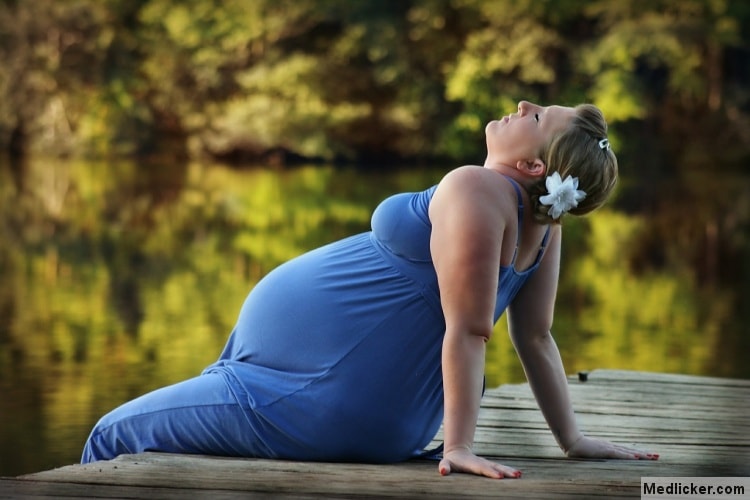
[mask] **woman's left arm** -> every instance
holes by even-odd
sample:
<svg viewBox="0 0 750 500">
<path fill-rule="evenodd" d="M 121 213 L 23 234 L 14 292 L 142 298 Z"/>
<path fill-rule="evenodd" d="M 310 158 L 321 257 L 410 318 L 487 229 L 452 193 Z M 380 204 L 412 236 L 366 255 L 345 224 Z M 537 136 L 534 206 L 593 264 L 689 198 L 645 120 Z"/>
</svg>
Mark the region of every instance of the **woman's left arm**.
<svg viewBox="0 0 750 500">
<path fill-rule="evenodd" d="M 561 226 L 554 226 L 545 256 L 539 268 L 519 292 L 507 311 L 510 336 L 521 361 L 529 383 L 541 410 L 554 436 L 562 450 L 570 457 L 636 459 L 657 459 L 658 455 L 622 446 L 585 436 L 578 428 L 569 394 L 567 380 L 559 351 L 550 332 L 552 324 L 555 298 L 559 273 L 561 237 Z"/>
</svg>

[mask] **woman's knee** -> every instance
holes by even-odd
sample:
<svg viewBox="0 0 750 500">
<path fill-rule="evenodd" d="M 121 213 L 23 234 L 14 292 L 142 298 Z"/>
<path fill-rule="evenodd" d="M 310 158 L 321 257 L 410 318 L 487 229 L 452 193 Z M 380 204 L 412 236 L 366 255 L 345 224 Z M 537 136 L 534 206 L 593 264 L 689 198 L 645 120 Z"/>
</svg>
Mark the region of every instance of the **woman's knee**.
<svg viewBox="0 0 750 500">
<path fill-rule="evenodd" d="M 125 442 L 121 439 L 112 439 L 113 430 L 115 435 L 121 434 L 109 424 L 105 423 L 106 415 L 95 425 L 88 437 L 82 453 L 81 463 L 88 463 L 103 460 L 108 460 L 125 453 L 131 453 L 131 450 L 127 448 Z"/>
</svg>

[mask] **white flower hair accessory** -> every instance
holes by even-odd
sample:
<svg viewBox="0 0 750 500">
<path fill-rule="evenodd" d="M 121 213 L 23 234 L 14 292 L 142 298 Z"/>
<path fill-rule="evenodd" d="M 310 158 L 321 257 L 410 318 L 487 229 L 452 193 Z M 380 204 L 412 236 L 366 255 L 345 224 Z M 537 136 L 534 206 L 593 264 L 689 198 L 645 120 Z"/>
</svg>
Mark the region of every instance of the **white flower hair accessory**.
<svg viewBox="0 0 750 500">
<path fill-rule="evenodd" d="M 567 176 L 563 182 L 558 172 L 555 172 L 546 178 L 546 186 L 548 194 L 540 197 L 540 201 L 543 205 L 550 206 L 549 215 L 556 220 L 562 215 L 578 205 L 578 202 L 584 199 L 586 194 L 584 190 L 578 190 L 578 178 Z"/>
</svg>

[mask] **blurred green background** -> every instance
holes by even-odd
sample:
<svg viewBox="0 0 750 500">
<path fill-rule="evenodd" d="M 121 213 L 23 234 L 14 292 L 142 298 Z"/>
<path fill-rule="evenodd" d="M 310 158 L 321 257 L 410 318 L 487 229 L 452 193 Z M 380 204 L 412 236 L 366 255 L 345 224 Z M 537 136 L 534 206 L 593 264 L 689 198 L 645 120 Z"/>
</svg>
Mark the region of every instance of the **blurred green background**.
<svg viewBox="0 0 750 500">
<path fill-rule="evenodd" d="M 750 208 L 750 3 L 739 0 L 535 0 L 56 0 L 6 0 L 0 3 L 0 475 L 15 475 L 77 462 L 85 437 L 97 418 L 113 407 L 148 390 L 194 375 L 217 357 L 247 292 L 268 270 L 310 248 L 368 228 L 370 213 L 380 200 L 397 191 L 425 189 L 459 164 L 484 162 L 484 123 L 514 110 L 519 99 L 570 105 L 585 101 L 600 105 L 610 121 L 610 138 L 621 164 L 621 183 L 611 204 L 587 218 L 567 220 L 555 332 L 568 372 L 602 367 L 749 378 Z M 524 380 L 501 320 L 488 351 L 488 385 Z"/>
</svg>

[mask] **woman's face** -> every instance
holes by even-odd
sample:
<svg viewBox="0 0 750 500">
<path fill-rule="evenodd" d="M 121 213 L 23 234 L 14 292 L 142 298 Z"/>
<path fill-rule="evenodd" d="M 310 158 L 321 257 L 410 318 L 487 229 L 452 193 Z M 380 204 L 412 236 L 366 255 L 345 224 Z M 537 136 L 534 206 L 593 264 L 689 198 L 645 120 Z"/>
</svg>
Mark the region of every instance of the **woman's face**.
<svg viewBox="0 0 750 500">
<path fill-rule="evenodd" d="M 491 163 L 515 166 L 518 161 L 532 161 L 539 158 L 542 147 L 550 141 L 552 137 L 563 131 L 571 122 L 576 113 L 573 107 L 553 106 L 544 107 L 525 101 L 521 101 L 518 106 L 518 112 L 489 123 L 485 128 L 488 153 L 488 159 Z"/>
</svg>

